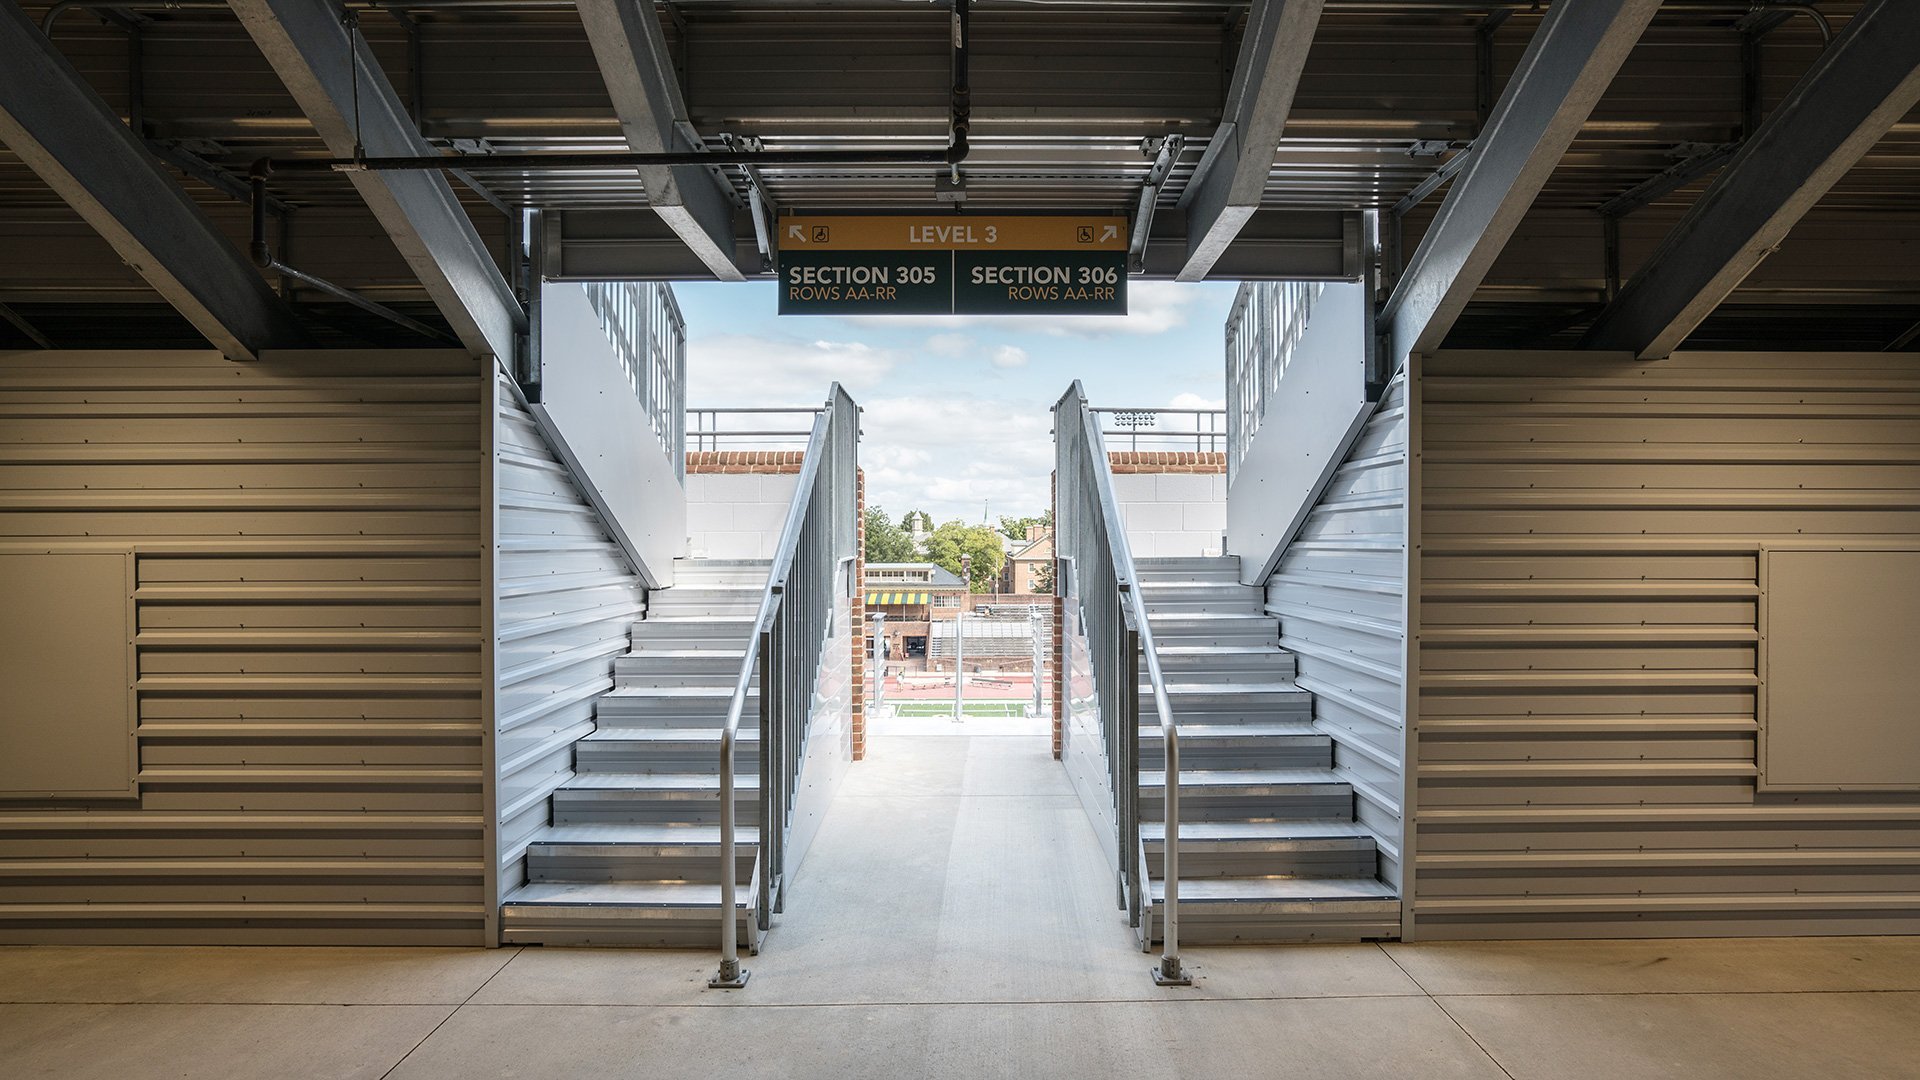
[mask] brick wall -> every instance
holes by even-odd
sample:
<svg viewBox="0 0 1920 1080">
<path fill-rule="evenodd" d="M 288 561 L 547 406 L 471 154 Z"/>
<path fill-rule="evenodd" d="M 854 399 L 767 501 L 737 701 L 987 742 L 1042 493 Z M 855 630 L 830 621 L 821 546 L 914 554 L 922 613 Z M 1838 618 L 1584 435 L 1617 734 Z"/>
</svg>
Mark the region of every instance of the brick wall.
<svg viewBox="0 0 1920 1080">
<path fill-rule="evenodd" d="M 1148 473 L 1226 474 L 1226 458 L 1224 452 L 1176 452 L 1112 451 L 1109 455 L 1111 472 L 1116 475 Z"/>
<path fill-rule="evenodd" d="M 689 451 L 686 455 L 686 471 L 687 475 L 752 474 L 775 475 L 800 473 L 804 460 L 804 450 L 778 451 L 755 450 L 751 451 Z"/>
</svg>

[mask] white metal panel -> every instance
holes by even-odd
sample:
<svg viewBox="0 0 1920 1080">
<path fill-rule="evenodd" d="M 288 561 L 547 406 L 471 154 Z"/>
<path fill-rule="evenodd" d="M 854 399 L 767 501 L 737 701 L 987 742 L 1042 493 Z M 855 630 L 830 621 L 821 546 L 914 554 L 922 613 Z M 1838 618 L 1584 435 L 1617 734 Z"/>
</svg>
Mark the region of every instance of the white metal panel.
<svg viewBox="0 0 1920 1080">
<path fill-rule="evenodd" d="M 1391 384 L 1309 514 L 1267 585 L 1266 609 L 1281 620 L 1281 645 L 1296 656 L 1299 686 L 1314 693 L 1314 725 L 1335 741 L 1335 767 L 1356 793 L 1356 818 L 1373 832 L 1381 854 L 1380 876 L 1398 888 L 1401 884 L 1403 702 L 1402 698 L 1407 464 L 1407 397 L 1404 377 Z"/>
<path fill-rule="evenodd" d="M 278 353 L 252 364 L 231 364 L 213 352 L 26 352 L 0 356 L 0 405 L 9 439 L 0 448 L 0 549 L 61 548 L 131 556 L 136 682 L 139 799 L 57 805 L 0 804 L 0 940 L 15 942 L 479 944 L 484 924 L 479 650 L 481 393 L 478 364 L 462 353 L 441 351 Z"/>
<path fill-rule="evenodd" d="M 1291 341 L 1283 372 L 1276 373 L 1259 404 L 1259 428 L 1232 469 L 1227 501 L 1227 553 L 1240 555 L 1245 581 L 1259 584 L 1271 574 L 1286 544 L 1302 532 L 1335 463 L 1343 460 L 1372 407 L 1366 392 L 1366 353 L 1370 326 L 1367 290 L 1362 284 L 1325 282 L 1297 339 Z"/>
<path fill-rule="evenodd" d="M 594 729 L 593 699 L 613 686 L 614 658 L 629 650 L 631 625 L 644 613 L 645 589 L 582 488 L 583 481 L 564 463 L 507 378 L 499 374 L 494 454 L 501 509 L 497 537 L 495 714 L 494 727 L 499 896 L 526 882 L 525 851 L 529 838 L 549 823 L 548 796 L 573 776 L 573 744 Z M 633 449 L 659 457 L 659 446 L 648 433 Z M 680 489 L 669 471 L 670 503 L 679 505 Z"/>
<path fill-rule="evenodd" d="M 1897 354 L 1683 354 L 1651 364 L 1608 353 L 1444 353 L 1428 361 L 1422 380 L 1420 607 L 1414 913 L 1420 938 L 1914 932 L 1920 928 L 1920 808 L 1911 793 L 1771 794 L 1757 790 L 1764 549 L 1912 544 L 1920 516 L 1920 368 Z"/>
<path fill-rule="evenodd" d="M 543 421 L 543 435 L 554 456 L 587 488 L 588 501 L 640 564 L 638 569 L 654 587 L 670 587 L 674 559 L 686 555 L 687 528 L 686 499 L 680 481 L 679 449 L 665 453 L 632 383 L 631 365 L 618 355 L 581 286 L 568 284 L 544 284 L 540 325 L 543 364 L 542 399 L 534 408 Z"/>
</svg>

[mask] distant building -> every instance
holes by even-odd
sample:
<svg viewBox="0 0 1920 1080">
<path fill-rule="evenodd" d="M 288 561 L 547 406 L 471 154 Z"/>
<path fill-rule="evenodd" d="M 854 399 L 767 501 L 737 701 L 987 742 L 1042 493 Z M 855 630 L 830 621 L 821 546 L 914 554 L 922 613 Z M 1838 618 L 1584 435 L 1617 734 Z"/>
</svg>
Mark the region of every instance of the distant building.
<svg viewBox="0 0 1920 1080">
<path fill-rule="evenodd" d="M 1032 525 L 1027 528 L 1025 539 L 1011 542 L 1000 576 L 998 588 L 1001 593 L 1010 594 L 1051 593 L 1054 555 L 1053 533 L 1050 526 Z"/>
<path fill-rule="evenodd" d="M 866 566 L 864 582 L 867 615 L 885 614 L 884 632 L 887 639 L 889 658 L 896 661 L 924 659 L 927 654 L 930 623 L 937 619 L 951 620 L 961 608 L 966 591 L 965 583 L 955 574 L 932 563 L 870 563 Z"/>
<path fill-rule="evenodd" d="M 911 512 L 902 524 L 915 553 L 925 555 L 933 528 L 930 517 L 923 512 Z"/>
</svg>

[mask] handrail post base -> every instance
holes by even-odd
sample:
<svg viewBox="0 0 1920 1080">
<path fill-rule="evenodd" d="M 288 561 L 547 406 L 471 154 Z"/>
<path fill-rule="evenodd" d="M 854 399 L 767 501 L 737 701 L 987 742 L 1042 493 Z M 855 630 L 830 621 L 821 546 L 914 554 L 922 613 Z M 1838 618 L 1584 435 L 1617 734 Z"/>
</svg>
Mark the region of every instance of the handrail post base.
<svg viewBox="0 0 1920 1080">
<path fill-rule="evenodd" d="M 1155 986 L 1168 987 L 1193 986 L 1191 975 L 1186 971 L 1177 957 L 1163 957 L 1160 965 L 1151 970 Z"/>
<path fill-rule="evenodd" d="M 745 987 L 750 977 L 750 971 L 742 967 L 736 959 L 722 961 L 716 975 L 708 980 L 707 984 L 710 989 L 739 989 Z"/>
</svg>

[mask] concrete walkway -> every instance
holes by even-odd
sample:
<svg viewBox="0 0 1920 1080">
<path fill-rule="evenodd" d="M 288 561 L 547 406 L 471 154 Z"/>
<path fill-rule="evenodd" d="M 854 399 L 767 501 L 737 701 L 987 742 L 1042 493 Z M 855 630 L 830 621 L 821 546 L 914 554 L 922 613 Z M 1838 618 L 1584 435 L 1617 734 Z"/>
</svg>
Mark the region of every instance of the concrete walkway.
<svg viewBox="0 0 1920 1080">
<path fill-rule="evenodd" d="M 567 950 L 0 948 L 0 1073 L 10 1077 L 456 1078 L 1059 1077 L 1515 1078 L 1519 1080 L 1920 1077 L 1920 939 L 1823 939 L 1202 949 L 1189 954 L 1198 982 L 1191 990 L 1158 990 L 1113 900 L 1112 878 L 1039 726 L 1028 721 L 894 720 L 877 726 L 869 760 L 853 769 L 744 991 L 706 991 L 712 957 L 703 953 Z"/>
</svg>

